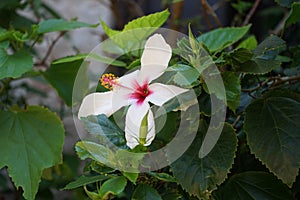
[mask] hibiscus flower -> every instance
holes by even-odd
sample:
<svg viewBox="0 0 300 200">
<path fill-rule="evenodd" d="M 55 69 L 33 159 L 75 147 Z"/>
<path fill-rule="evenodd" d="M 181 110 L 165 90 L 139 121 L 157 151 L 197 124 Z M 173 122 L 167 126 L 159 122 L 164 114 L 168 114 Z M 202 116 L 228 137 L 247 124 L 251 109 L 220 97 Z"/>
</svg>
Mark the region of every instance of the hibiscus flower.
<svg viewBox="0 0 300 200">
<path fill-rule="evenodd" d="M 125 137 L 127 142 L 127 146 L 132 149 L 140 144 L 146 146 L 150 145 L 155 136 L 155 127 L 153 114 L 150 108 L 149 102 L 158 106 L 162 106 L 164 103 L 178 95 L 189 90 L 172 85 L 168 85 L 159 83 L 153 83 L 151 82 L 163 74 L 167 67 L 173 51 L 160 34 L 155 34 L 147 39 L 141 59 L 141 67 L 140 69 L 125 75 L 119 78 L 114 76 L 113 74 L 104 74 L 100 80 L 103 86 L 112 90 L 111 91 L 99 93 L 93 93 L 86 96 L 83 100 L 79 110 L 78 117 L 85 117 L 91 115 L 95 115 L 104 114 L 108 117 L 121 108 L 125 106 L 129 106 L 126 116 L 125 123 Z"/>
</svg>

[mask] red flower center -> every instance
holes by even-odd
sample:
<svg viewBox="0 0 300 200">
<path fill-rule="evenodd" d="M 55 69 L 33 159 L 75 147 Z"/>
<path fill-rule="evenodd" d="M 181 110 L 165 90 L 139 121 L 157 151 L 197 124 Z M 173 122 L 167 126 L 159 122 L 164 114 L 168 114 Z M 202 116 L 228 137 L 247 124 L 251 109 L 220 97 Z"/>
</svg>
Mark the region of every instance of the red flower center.
<svg viewBox="0 0 300 200">
<path fill-rule="evenodd" d="M 144 85 L 140 85 L 137 83 L 136 82 L 134 87 L 135 89 L 133 93 L 131 93 L 130 98 L 135 99 L 137 104 L 140 105 L 143 103 L 147 96 L 148 96 L 154 92 L 149 89 L 149 84 L 147 83 L 142 84 Z"/>
</svg>

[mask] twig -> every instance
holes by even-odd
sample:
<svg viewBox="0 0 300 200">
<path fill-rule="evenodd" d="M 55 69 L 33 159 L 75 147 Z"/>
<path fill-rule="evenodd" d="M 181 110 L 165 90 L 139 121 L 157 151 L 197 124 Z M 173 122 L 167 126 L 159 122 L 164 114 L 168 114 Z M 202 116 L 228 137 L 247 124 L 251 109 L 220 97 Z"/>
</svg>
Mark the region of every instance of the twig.
<svg viewBox="0 0 300 200">
<path fill-rule="evenodd" d="M 279 35 L 280 33 L 284 28 L 285 22 L 286 20 L 289 16 L 289 12 L 286 12 L 284 16 L 274 29 L 269 32 L 272 34 Z"/>
<path fill-rule="evenodd" d="M 261 0 L 255 0 L 255 1 L 251 9 L 247 15 L 245 19 L 241 25 L 242 26 L 244 26 L 248 24 L 251 18 L 255 12 Z"/>
<path fill-rule="evenodd" d="M 237 124 L 241 117 L 241 115 L 238 115 L 234 122 L 232 123 L 232 127 L 234 127 L 234 129 Z"/>
<path fill-rule="evenodd" d="M 54 47 L 61 37 L 63 37 L 66 32 L 67 31 L 62 31 L 52 42 L 49 47 L 44 57 L 40 63 L 39 64 L 39 65 L 43 65 L 47 62 L 46 61 L 50 55 Z"/>
<path fill-rule="evenodd" d="M 172 10 L 170 25 L 170 28 L 173 30 L 180 31 L 181 26 L 180 23 L 177 22 L 181 19 L 182 15 L 184 2 L 182 1 L 180 2 L 179 2 L 172 4 L 171 8 Z"/>
<path fill-rule="evenodd" d="M 207 0 L 202 0 L 200 1 L 204 11 L 205 11 L 206 14 L 211 15 L 214 20 L 219 27 L 223 27 L 222 26 L 221 22 L 215 12 L 208 3 Z M 206 17 L 208 17 L 207 15 Z M 208 20 L 207 21 L 208 23 Z"/>
</svg>

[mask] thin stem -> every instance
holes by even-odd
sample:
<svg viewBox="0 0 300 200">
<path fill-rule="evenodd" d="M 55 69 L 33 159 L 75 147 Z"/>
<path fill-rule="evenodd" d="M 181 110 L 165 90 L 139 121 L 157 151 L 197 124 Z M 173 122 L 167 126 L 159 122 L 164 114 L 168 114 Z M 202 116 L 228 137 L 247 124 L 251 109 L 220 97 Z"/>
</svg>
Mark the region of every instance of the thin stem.
<svg viewBox="0 0 300 200">
<path fill-rule="evenodd" d="M 52 42 L 49 47 L 44 57 L 39 65 L 43 65 L 47 62 L 46 61 L 49 57 L 54 47 L 61 37 L 63 37 L 66 33 L 66 31 L 62 31 Z"/>
<path fill-rule="evenodd" d="M 242 26 L 244 26 L 248 24 L 251 18 L 257 9 L 258 6 L 261 0 L 255 0 L 255 1 L 251 9 L 247 15 L 245 19 L 241 25 Z"/>
</svg>

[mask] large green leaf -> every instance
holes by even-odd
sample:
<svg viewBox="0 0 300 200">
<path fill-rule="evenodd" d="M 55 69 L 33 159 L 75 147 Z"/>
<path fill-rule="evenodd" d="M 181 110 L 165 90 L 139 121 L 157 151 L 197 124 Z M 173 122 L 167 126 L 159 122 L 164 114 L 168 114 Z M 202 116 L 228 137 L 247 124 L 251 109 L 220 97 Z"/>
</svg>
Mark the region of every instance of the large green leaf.
<svg viewBox="0 0 300 200">
<path fill-rule="evenodd" d="M 24 191 L 24 197 L 27 199 L 34 199 L 35 195 L 37 192 L 40 179 L 43 169 L 48 168 L 60 162 L 62 157 L 61 156 L 64 138 L 64 129 L 61 121 L 56 115 L 45 108 L 37 106 L 30 106 L 23 110 L 15 108 L 13 111 L 0 111 L 0 128 L 1 132 L 0 137 L 0 168 L 7 166 L 8 168 L 9 174 L 16 187 L 22 187 Z"/>
<path fill-rule="evenodd" d="M 66 31 L 75 29 L 79 28 L 88 27 L 95 27 L 99 25 L 95 24 L 90 24 L 78 21 L 66 21 L 62 19 L 48 19 L 50 20 L 45 20 L 39 23 L 38 26 L 37 33 L 40 34 L 51 32 L 62 31 Z"/>
<path fill-rule="evenodd" d="M 101 115 L 95 116 L 89 116 L 85 118 L 83 116 L 81 119 L 83 122 L 88 132 L 98 138 L 102 143 L 104 146 L 107 142 L 106 141 L 108 140 L 118 147 L 125 149 L 127 149 L 125 136 L 124 132 L 108 119 L 106 115 L 102 114 Z"/>
<path fill-rule="evenodd" d="M 299 21 L 300 19 L 300 4 L 298 1 L 296 4 L 296 2 L 292 4 L 292 7 L 289 15 L 285 23 L 285 27 L 289 25 L 293 24 Z"/>
<path fill-rule="evenodd" d="M 198 157 L 199 153 L 198 153 L 208 128 L 206 123 L 204 121 L 200 121 L 200 128 L 199 132 L 194 141 L 187 151 L 177 160 L 173 163 L 171 165 L 172 170 L 175 177 L 185 190 L 194 195 L 198 197 L 207 199 L 210 195 L 212 191 L 216 189 L 227 177 L 227 173 L 228 173 L 233 163 L 236 149 L 237 147 L 237 139 L 234 130 L 230 125 L 226 124 L 225 125 L 220 137 L 210 153 L 205 157 L 201 159 Z"/>
<path fill-rule="evenodd" d="M 82 176 L 80 177 L 76 180 L 67 184 L 63 189 L 65 190 L 69 190 L 84 186 L 89 184 L 105 180 L 109 178 L 109 176 L 105 175 L 99 175 L 95 176 Z"/>
<path fill-rule="evenodd" d="M 59 95 L 65 102 L 68 106 L 72 106 L 73 89 L 75 80 L 77 76 L 78 73 L 82 79 L 80 83 L 80 87 L 76 89 L 76 94 L 79 94 L 83 96 L 79 96 L 75 98 L 79 99 L 83 99 L 82 98 L 86 91 L 88 87 L 88 80 L 87 75 L 85 76 L 83 75 L 87 74 L 87 69 L 82 61 L 83 60 L 75 60 L 75 61 L 56 64 L 52 64 L 43 74 L 44 76 L 49 82 L 56 90 Z M 77 86 L 79 86 L 78 83 Z"/>
<path fill-rule="evenodd" d="M 265 98 L 253 101 L 246 109 L 246 113 L 244 125 L 244 128 L 247 134 L 247 139 L 251 152 L 259 159 L 278 177 L 285 183 L 290 186 L 294 182 L 299 170 L 300 164 L 300 123 L 299 125 L 300 117 L 300 98 L 295 95 L 285 95 L 282 93 L 278 93 L 282 95 L 280 96 L 275 93 L 266 96 Z"/>
<path fill-rule="evenodd" d="M 247 25 L 249 26 L 239 27 L 233 27 L 219 28 L 209 32 L 203 34 L 196 39 L 200 42 L 202 42 L 206 45 L 210 52 L 220 51 L 229 46 L 233 44 L 242 38 L 248 31 L 251 25 Z"/>
<path fill-rule="evenodd" d="M 8 77 L 16 78 L 20 76 L 31 69 L 33 66 L 33 61 L 32 57 L 30 53 L 24 50 L 19 51 L 15 53 L 12 55 L 8 55 L 5 49 L 0 49 L 0 79 Z"/>
<path fill-rule="evenodd" d="M 281 50 L 285 48 L 285 41 L 278 37 L 274 35 L 272 35 L 268 37 L 262 42 L 253 50 L 254 56 L 251 60 L 249 59 L 248 61 L 244 60 L 244 62 L 240 62 L 237 70 L 245 73 L 256 74 L 263 74 L 268 72 L 279 67 L 281 63 L 281 61 L 276 59 L 277 56 Z"/>
<path fill-rule="evenodd" d="M 104 182 L 102 186 L 100 188 L 99 195 L 104 199 L 108 199 L 108 196 L 111 194 L 116 195 L 120 194 L 124 190 L 127 183 L 127 179 L 122 176 L 118 176 L 110 179 Z"/>
<path fill-rule="evenodd" d="M 264 172 L 244 172 L 244 173 L 233 175 L 229 180 L 221 189 L 221 193 L 217 194 L 217 199 L 222 200 L 226 199 L 235 200 L 257 200 L 261 199 L 280 200 L 290 200 L 295 199 L 286 185 L 285 185 L 274 176 L 272 174 Z"/>
<path fill-rule="evenodd" d="M 162 200 L 162 199 L 158 192 L 153 188 L 147 184 L 143 183 L 141 184 L 139 184 L 139 185 L 134 192 L 132 198 L 132 200 Z"/>
</svg>

